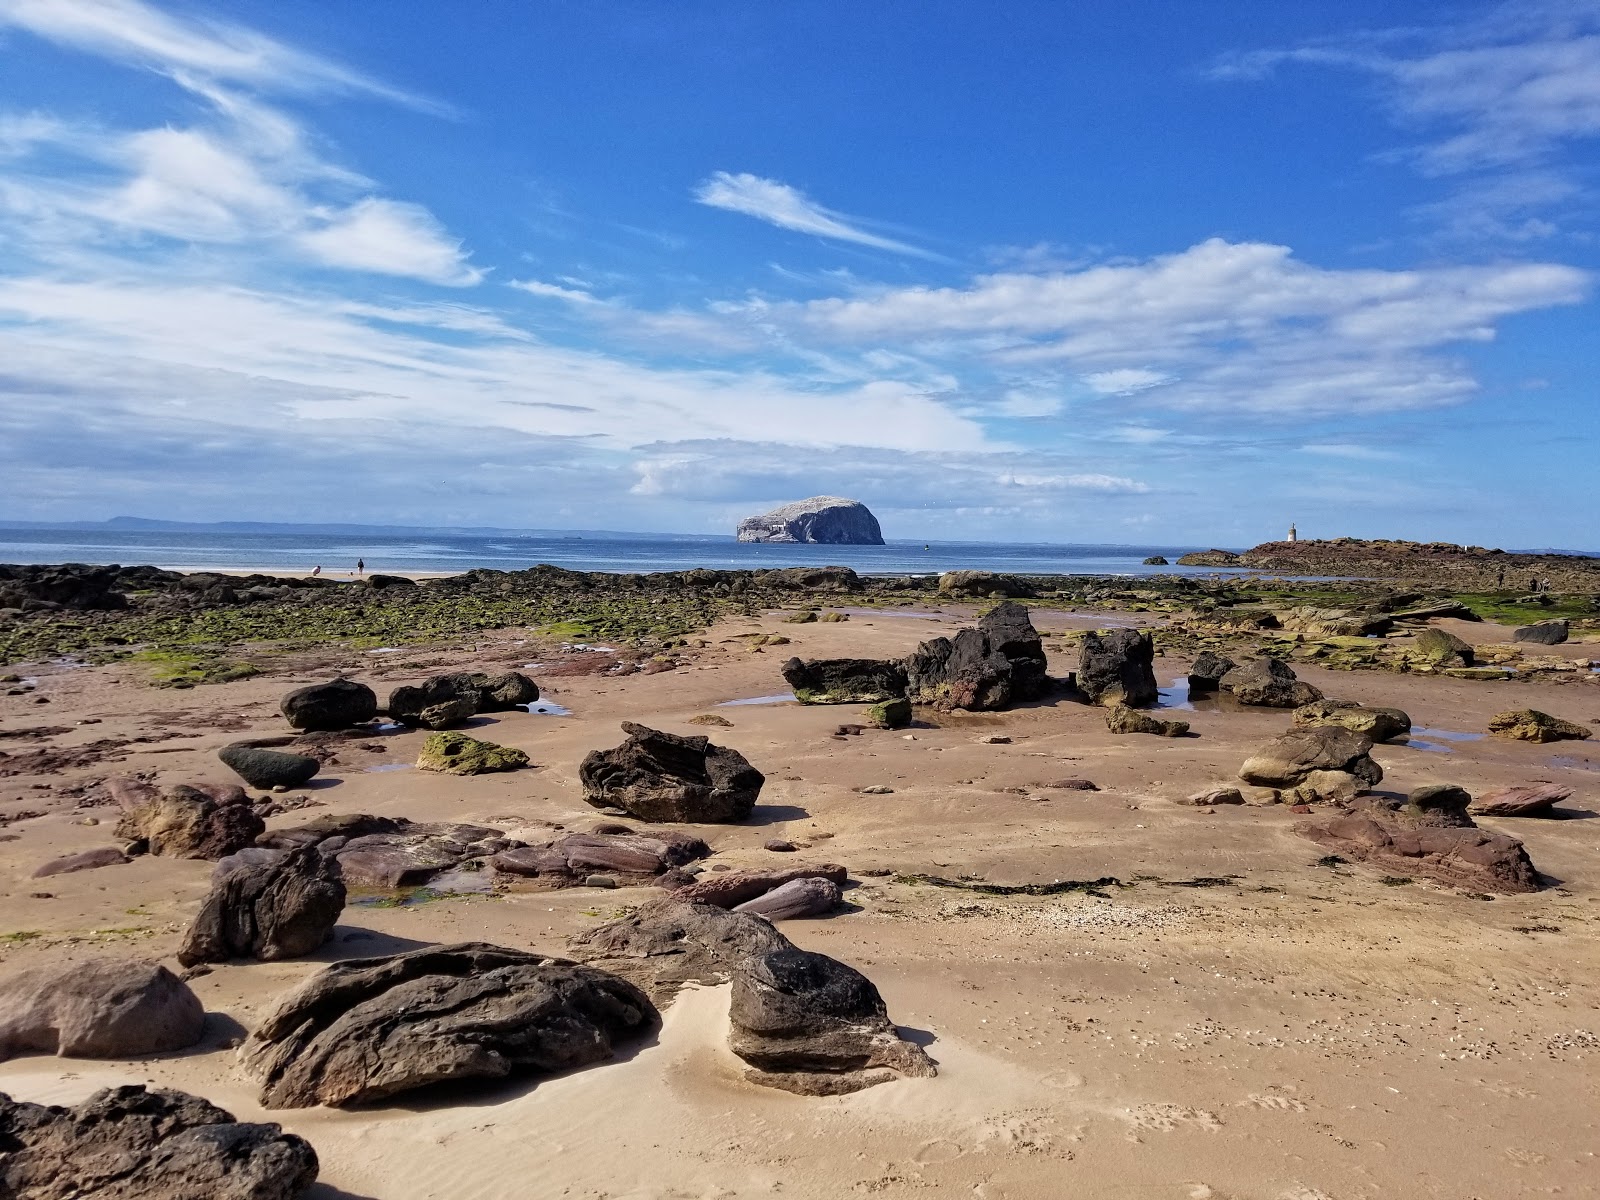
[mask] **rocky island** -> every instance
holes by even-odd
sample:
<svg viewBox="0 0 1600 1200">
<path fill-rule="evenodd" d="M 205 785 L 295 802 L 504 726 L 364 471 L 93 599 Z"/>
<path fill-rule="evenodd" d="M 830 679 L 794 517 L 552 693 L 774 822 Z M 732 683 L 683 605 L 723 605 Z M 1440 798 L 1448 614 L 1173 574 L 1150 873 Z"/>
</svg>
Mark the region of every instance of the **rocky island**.
<svg viewBox="0 0 1600 1200">
<path fill-rule="evenodd" d="M 866 506 L 857 501 L 840 497 L 818 496 L 784 505 L 767 513 L 742 520 L 737 529 L 737 540 L 742 543 L 831 544 L 854 545 L 883 545 L 884 541 L 877 519 Z"/>
</svg>

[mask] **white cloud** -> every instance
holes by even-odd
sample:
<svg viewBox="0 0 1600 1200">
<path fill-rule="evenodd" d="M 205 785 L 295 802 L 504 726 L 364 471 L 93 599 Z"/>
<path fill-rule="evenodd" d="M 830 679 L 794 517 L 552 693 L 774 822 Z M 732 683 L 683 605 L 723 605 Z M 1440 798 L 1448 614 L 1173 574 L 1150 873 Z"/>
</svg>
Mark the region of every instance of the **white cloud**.
<svg viewBox="0 0 1600 1200">
<path fill-rule="evenodd" d="M 1401 460 L 1404 456 L 1393 451 L 1352 443 L 1330 443 L 1307 443 L 1298 447 L 1299 452 L 1319 456 L 1358 461 L 1383 462 Z"/>
<path fill-rule="evenodd" d="M 332 214 L 323 226 L 300 233 L 295 242 L 316 261 L 328 266 L 409 277 L 447 286 L 468 286 L 478 283 L 486 272 L 469 266 L 459 240 L 451 238 L 431 213 L 420 205 L 369 197 L 342 211 Z"/>
<path fill-rule="evenodd" d="M 1131 395 L 1152 388 L 1169 381 L 1170 377 L 1162 373 L 1141 368 L 1121 368 L 1091 373 L 1083 377 L 1084 381 L 1094 392 L 1104 395 Z"/>
<path fill-rule="evenodd" d="M 200 73 L 212 79 L 265 88 L 356 91 L 427 108 L 428 104 L 352 69 L 283 44 L 254 31 L 220 21 L 186 20 L 136 0 L 0 0 L 0 28 L 15 27 L 56 43 L 133 65 Z"/>
<path fill-rule="evenodd" d="M 580 306 L 595 305 L 603 303 L 588 290 L 574 287 L 568 287 L 536 280 L 508 280 L 509 286 L 536 296 L 558 300 Z"/>
<path fill-rule="evenodd" d="M 782 228 L 908 255 L 929 258 L 937 256 L 906 243 L 874 234 L 852 223 L 850 218 L 821 206 L 790 185 L 751 174 L 718 171 L 697 187 L 694 198 L 701 204 L 754 217 Z"/>
</svg>

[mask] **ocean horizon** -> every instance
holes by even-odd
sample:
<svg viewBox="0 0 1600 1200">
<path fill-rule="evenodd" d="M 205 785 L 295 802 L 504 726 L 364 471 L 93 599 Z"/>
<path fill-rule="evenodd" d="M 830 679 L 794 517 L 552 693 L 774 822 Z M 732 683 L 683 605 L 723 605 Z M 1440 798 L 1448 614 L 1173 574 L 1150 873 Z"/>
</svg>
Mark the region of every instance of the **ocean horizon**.
<svg viewBox="0 0 1600 1200">
<path fill-rule="evenodd" d="M 841 564 L 865 575 L 934 574 L 957 569 L 993 570 L 1019 574 L 1125 575 L 1245 573 L 1212 567 L 1145 566 L 1142 559 L 1158 555 L 1171 559 L 1206 546 L 923 541 L 895 539 L 882 546 L 740 543 L 731 535 L 630 534 L 605 531 L 564 534 L 543 531 L 531 535 L 393 531 L 351 533 L 220 531 L 153 529 L 0 528 L 0 562 L 19 564 L 69 563 L 147 565 L 179 570 L 250 570 L 299 574 L 320 566 L 330 576 L 353 574 L 359 559 L 368 572 L 459 572 L 480 568 L 512 571 L 544 563 L 575 570 L 641 573 L 693 569 L 758 569 Z"/>
</svg>

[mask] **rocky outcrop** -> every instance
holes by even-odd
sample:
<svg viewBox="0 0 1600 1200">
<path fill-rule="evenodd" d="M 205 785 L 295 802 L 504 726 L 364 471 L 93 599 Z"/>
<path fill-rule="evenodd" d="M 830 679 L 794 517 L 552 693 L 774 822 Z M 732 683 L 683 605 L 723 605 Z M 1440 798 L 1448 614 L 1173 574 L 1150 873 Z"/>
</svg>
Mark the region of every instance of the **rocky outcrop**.
<svg viewBox="0 0 1600 1200">
<path fill-rule="evenodd" d="M 1362 785 L 1375 785 L 1383 779 L 1382 768 L 1369 756 L 1373 743 L 1368 737 L 1339 725 L 1295 728 L 1266 744 L 1241 766 L 1239 776 L 1245 782 L 1269 788 L 1292 788 L 1303 784 L 1315 773 L 1337 773 L 1350 776 Z"/>
<path fill-rule="evenodd" d="M 1166 737 L 1181 737 L 1188 735 L 1190 727 L 1186 721 L 1155 718 L 1143 712 L 1117 703 L 1106 710 L 1107 729 L 1114 734 L 1149 734 Z"/>
<path fill-rule="evenodd" d="M 397 687 L 391 691 L 386 709 L 392 719 L 408 726 L 439 730 L 461 725 L 478 713 L 507 711 L 538 701 L 540 694 L 537 684 L 520 672 L 507 672 L 495 675 L 462 672 L 429 677 L 420 684 Z"/>
<path fill-rule="evenodd" d="M 317 846 L 324 856 L 336 857 L 346 886 L 364 889 L 391 889 L 424 886 L 445 871 L 472 866 L 522 844 L 505 836 L 496 828 L 456 823 L 421 823 L 402 818 L 379 817 L 365 814 L 323 816 L 298 827 L 273 832 L 260 838 L 258 850 L 284 852 L 307 846 Z M 247 863 L 270 861 L 256 850 L 242 852 L 238 858 Z"/>
<path fill-rule="evenodd" d="M 1201 652 L 1195 659 L 1187 678 L 1191 697 L 1213 693 L 1219 690 L 1221 679 L 1238 665 L 1234 660 L 1207 650 Z"/>
<path fill-rule="evenodd" d="M 1477 828 L 1466 814 L 1466 803 L 1448 787 L 1443 792 L 1407 802 L 1369 798 L 1359 799 L 1348 813 L 1321 822 L 1299 825 L 1297 832 L 1340 856 L 1390 871 L 1420 875 L 1442 883 L 1478 891 L 1511 894 L 1535 891 L 1541 885 L 1521 841 Z"/>
<path fill-rule="evenodd" d="M 827 956 L 787 946 L 745 959 L 735 968 L 730 1006 L 730 1048 L 753 1068 L 745 1075 L 750 1081 L 805 1095 L 838 1095 L 904 1076 L 928 1077 L 936 1074 L 933 1063 L 920 1048 L 900 1037 L 875 986 L 857 970 Z"/>
<path fill-rule="evenodd" d="M 1089 632 L 1083 637 L 1076 685 L 1093 703 L 1109 707 L 1118 703 L 1129 707 L 1146 707 L 1157 703 L 1159 692 L 1153 669 L 1154 645 L 1150 633 L 1129 629 L 1106 632 Z"/>
<path fill-rule="evenodd" d="M 377 698 L 371 688 L 351 680 L 341 678 L 329 682 L 311 685 L 291 691 L 280 701 L 280 709 L 292 727 L 304 731 L 333 731 L 373 720 L 377 712 Z"/>
<path fill-rule="evenodd" d="M 1177 564 L 1181 566 L 1231 567 L 1241 565 L 1239 554 L 1224 550 L 1214 549 L 1186 553 L 1177 559 Z"/>
<path fill-rule="evenodd" d="M 896 661 L 851 658 L 807 660 L 792 657 L 782 667 L 782 675 L 799 701 L 807 704 L 874 703 L 905 697 L 907 688 L 906 666 Z"/>
<path fill-rule="evenodd" d="M 496 854 L 489 861 L 496 871 L 550 887 L 582 886 L 591 875 L 607 875 L 622 885 L 649 884 L 684 886 L 693 879 L 678 869 L 710 854 L 710 847 L 700 838 L 678 831 L 638 832 L 616 826 L 617 831 L 566 834 L 540 846 L 519 846 Z"/>
<path fill-rule="evenodd" d="M 1495 549 L 1454 544 L 1342 538 L 1329 540 L 1305 540 L 1265 543 L 1243 553 L 1237 565 L 1291 575 L 1330 576 L 1396 580 L 1463 593 L 1479 593 L 1512 590 L 1533 590 L 1547 583 L 1555 590 L 1592 593 L 1600 590 L 1600 559 L 1586 556 L 1546 554 L 1517 554 Z"/>
<path fill-rule="evenodd" d="M 1263 658 L 1230 670 L 1219 681 L 1219 689 L 1230 694 L 1240 703 L 1251 706 L 1281 708 L 1298 708 L 1323 699 L 1320 690 L 1309 684 L 1298 680 L 1293 669 L 1279 659 Z"/>
<path fill-rule="evenodd" d="M 585 802 L 600 808 L 619 808 L 643 820 L 724 823 L 744 820 L 751 814 L 765 779 L 738 751 L 711 744 L 704 735 L 687 736 L 664 733 L 629 721 L 621 726 L 629 738 L 614 749 L 592 751 L 581 764 L 579 774 Z"/>
<path fill-rule="evenodd" d="M 116 827 L 116 836 L 143 844 L 151 855 L 215 861 L 252 843 L 265 829 L 264 821 L 254 812 L 243 789 L 230 785 L 176 785 L 161 793 L 151 784 L 130 780 L 113 780 L 109 788 L 123 813 Z"/>
<path fill-rule="evenodd" d="M 957 570 L 943 573 L 939 578 L 938 590 L 941 595 L 956 597 L 981 598 L 1008 597 L 1027 597 L 1033 595 L 1033 590 L 1028 583 L 1013 575 L 973 570 Z"/>
<path fill-rule="evenodd" d="M 1412 725 L 1410 717 L 1403 710 L 1387 707 L 1367 707 L 1355 702 L 1329 699 L 1323 699 L 1295 709 L 1293 715 L 1295 725 L 1305 727 L 1337 725 L 1367 736 L 1374 742 L 1386 742 L 1409 735 Z"/>
<path fill-rule="evenodd" d="M 262 1083 L 261 1102 L 266 1108 L 363 1105 L 433 1084 L 565 1071 L 609 1059 L 616 1046 L 644 1037 L 660 1023 L 656 1008 L 640 989 L 613 974 L 561 959 L 479 943 L 462 943 L 331 965 L 278 1001 L 240 1051 L 245 1068 Z"/>
<path fill-rule="evenodd" d="M 319 1166 L 314 1149 L 299 1136 L 284 1133 L 277 1124 L 236 1122 L 232 1115 L 202 1099 L 181 1092 L 131 1085 L 101 1090 L 77 1106 L 66 1107 L 31 1104 L 0 1094 L 0 1196 L 17 1200 L 295 1200 L 315 1182 Z"/>
<path fill-rule="evenodd" d="M 1473 815 L 1503 817 L 1531 817 L 1546 818 L 1559 815 L 1554 809 L 1554 805 L 1571 797 L 1572 788 L 1554 784 L 1535 784 L 1509 787 L 1479 796 L 1469 804 L 1467 811 Z"/>
<path fill-rule="evenodd" d="M 433 732 L 425 741 L 416 763 L 418 769 L 457 775 L 472 775 L 509 771 L 530 765 L 530 759 L 524 751 L 472 738 L 461 732 Z"/>
<path fill-rule="evenodd" d="M 328 941 L 346 902 L 346 888 L 336 859 L 324 857 L 314 845 L 288 852 L 272 861 L 239 867 L 214 881 L 177 954 L 184 967 L 241 958 L 273 961 L 310 955 Z"/>
<path fill-rule="evenodd" d="M 7 976 L 0 984 L 0 1061 L 25 1052 L 52 1053 L 68 1057 L 121 1059 L 182 1050 L 196 1043 L 202 1037 L 204 1017 L 202 1004 L 188 986 L 159 963 L 141 960 L 95 959 L 35 967 Z M 0 1162 L 4 1161 L 5 1140 L 0 1136 Z"/>
<path fill-rule="evenodd" d="M 737 541 L 745 543 L 790 543 L 864 545 L 884 545 L 883 537 L 877 520 L 866 506 L 857 501 L 838 497 L 818 496 L 784 505 L 767 513 L 741 520 L 737 529 Z"/>
<path fill-rule="evenodd" d="M 1569 636 L 1569 623 L 1565 620 L 1550 620 L 1514 629 L 1513 640 L 1517 642 L 1545 645 L 1555 645 L 1565 643 Z"/>
<path fill-rule="evenodd" d="M 114 589 L 122 585 L 120 566 L 94 566 L 82 564 L 0 566 L 0 608 L 11 608 L 27 612 L 67 609 L 76 611 L 121 609 L 127 607 L 127 597 Z"/>
<path fill-rule="evenodd" d="M 321 765 L 317 758 L 265 748 L 245 742 L 226 745 L 218 751 L 218 758 L 250 786 L 265 789 L 298 787 L 307 782 L 319 772 Z"/>
<path fill-rule="evenodd" d="M 1158 554 L 1146 557 L 1142 561 L 1142 565 L 1153 566 L 1163 566 L 1170 565 L 1168 558 Z"/>
<path fill-rule="evenodd" d="M 1586 727 L 1537 710 L 1526 709 L 1502 712 L 1492 717 L 1488 724 L 1489 732 L 1495 736 L 1508 739 L 1542 743 L 1560 740 L 1587 740 L 1593 732 Z"/>
<path fill-rule="evenodd" d="M 1411 649 L 1412 655 L 1426 663 L 1440 669 L 1473 666 L 1475 658 L 1474 647 L 1444 629 L 1430 627 L 1422 630 L 1417 634 Z"/>
<path fill-rule="evenodd" d="M 569 940 L 569 951 L 576 959 L 626 977 L 645 989 L 659 1005 L 667 1002 L 684 984 L 714 985 L 727 982 L 739 962 L 751 956 L 790 946 L 790 942 L 767 921 L 749 914 L 733 913 L 710 904 L 682 901 L 675 894 L 648 903 L 626 915 L 579 934 Z"/>
</svg>

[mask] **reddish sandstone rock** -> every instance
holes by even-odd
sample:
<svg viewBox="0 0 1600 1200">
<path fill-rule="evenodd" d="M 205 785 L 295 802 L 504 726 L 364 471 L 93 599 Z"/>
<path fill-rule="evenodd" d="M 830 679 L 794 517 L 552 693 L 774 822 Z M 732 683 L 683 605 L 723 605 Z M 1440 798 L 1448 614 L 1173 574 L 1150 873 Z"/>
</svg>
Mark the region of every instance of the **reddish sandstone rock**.
<svg viewBox="0 0 1600 1200">
<path fill-rule="evenodd" d="M 1363 862 L 1388 870 L 1419 874 L 1445 884 L 1481 891 L 1514 894 L 1539 890 L 1538 875 L 1520 840 L 1476 828 L 1462 809 L 1448 812 L 1372 798 L 1358 801 L 1347 814 L 1320 822 L 1297 825 L 1296 832 L 1350 860 Z"/>
</svg>

